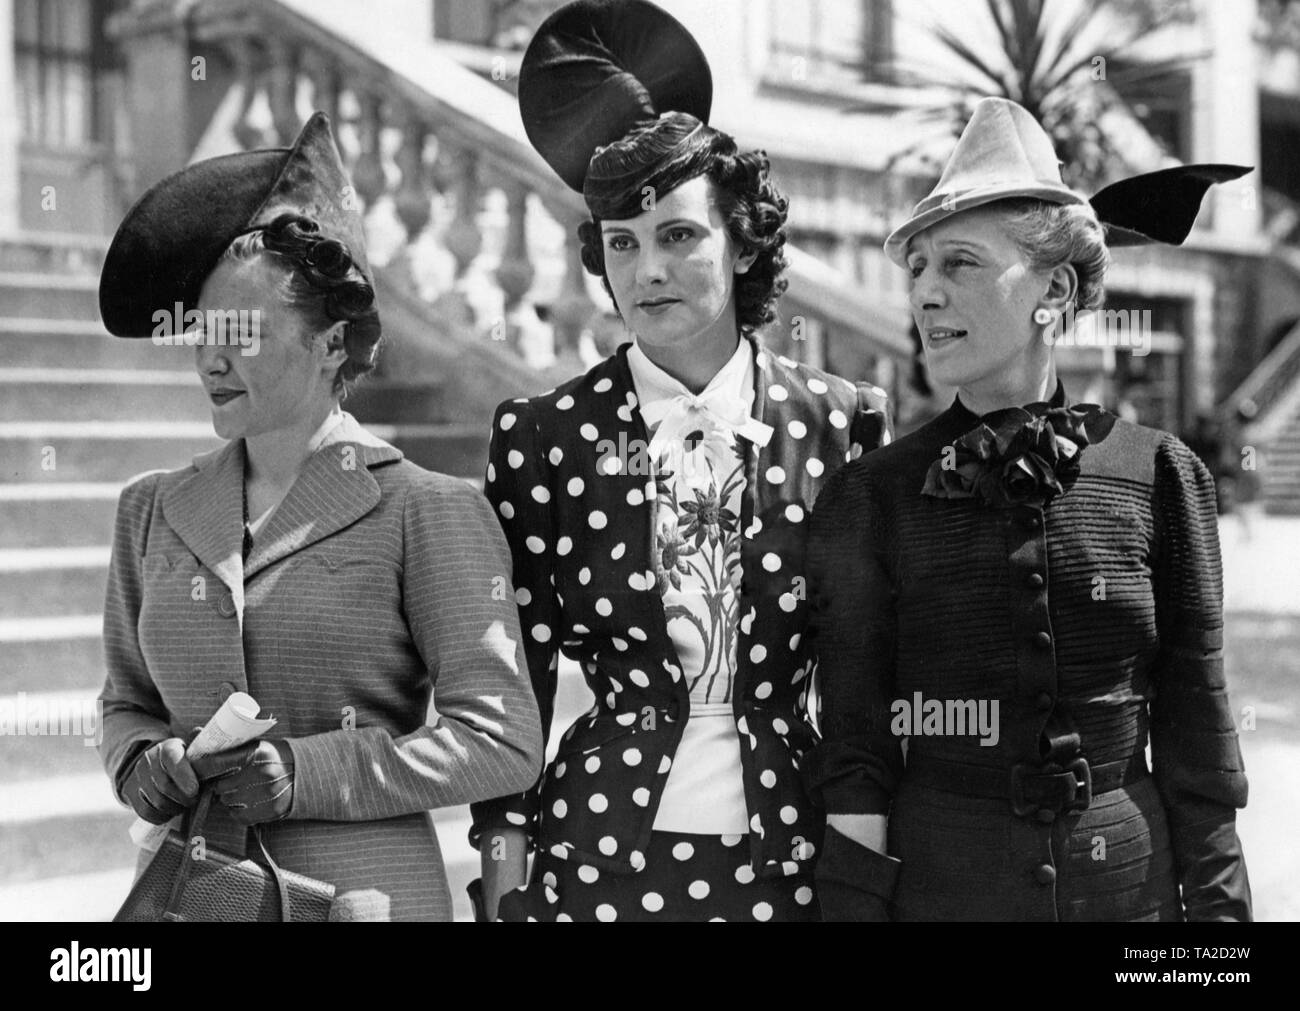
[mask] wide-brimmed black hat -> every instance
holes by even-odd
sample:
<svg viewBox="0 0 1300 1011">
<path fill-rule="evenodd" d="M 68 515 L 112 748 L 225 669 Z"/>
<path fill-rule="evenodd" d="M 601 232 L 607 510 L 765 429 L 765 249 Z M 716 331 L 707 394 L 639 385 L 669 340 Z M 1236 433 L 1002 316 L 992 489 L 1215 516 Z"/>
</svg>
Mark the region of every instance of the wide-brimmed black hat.
<svg viewBox="0 0 1300 1011">
<path fill-rule="evenodd" d="M 161 309 L 172 315 L 178 302 L 186 312 L 195 306 L 203 284 L 230 243 L 239 235 L 266 225 L 282 214 L 290 213 L 310 218 L 318 225 L 321 236 L 343 242 L 366 280 L 374 283 L 366 259 L 360 209 L 325 114 L 316 111 L 306 123 L 291 148 L 262 149 L 218 157 L 193 164 L 157 183 L 131 208 L 115 234 L 101 273 L 99 296 L 101 317 L 110 334 L 124 338 L 150 337 L 156 328 L 155 315 Z"/>
<path fill-rule="evenodd" d="M 648 0 L 577 0 L 557 10 L 540 25 L 522 60 L 518 90 L 521 115 L 530 142 L 570 188 L 582 193 L 589 164 L 596 150 L 625 137 L 636 125 L 670 112 L 688 113 L 706 124 L 711 111 L 712 81 L 708 63 L 697 42 L 680 22 Z"/>
</svg>

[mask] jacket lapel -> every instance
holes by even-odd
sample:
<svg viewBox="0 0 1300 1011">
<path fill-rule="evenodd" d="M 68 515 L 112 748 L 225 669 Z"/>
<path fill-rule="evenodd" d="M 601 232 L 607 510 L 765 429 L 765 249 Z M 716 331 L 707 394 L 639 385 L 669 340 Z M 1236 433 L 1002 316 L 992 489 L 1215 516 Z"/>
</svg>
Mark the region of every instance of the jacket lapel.
<svg viewBox="0 0 1300 1011">
<path fill-rule="evenodd" d="M 244 442 L 236 439 L 219 450 L 197 457 L 194 462 L 197 472 L 173 487 L 164 497 L 162 508 L 167 523 L 203 564 L 218 576 L 231 592 L 238 611 L 242 614 L 244 577 L 242 563 Z"/>
<path fill-rule="evenodd" d="M 243 573 L 245 579 L 251 579 L 264 568 L 352 524 L 376 507 L 381 497 L 379 485 L 368 469 L 372 466 L 401 459 L 403 453 L 363 429 L 350 414 L 345 413 L 342 420 L 307 460 L 287 495 L 277 507 L 256 539 Z"/>
</svg>

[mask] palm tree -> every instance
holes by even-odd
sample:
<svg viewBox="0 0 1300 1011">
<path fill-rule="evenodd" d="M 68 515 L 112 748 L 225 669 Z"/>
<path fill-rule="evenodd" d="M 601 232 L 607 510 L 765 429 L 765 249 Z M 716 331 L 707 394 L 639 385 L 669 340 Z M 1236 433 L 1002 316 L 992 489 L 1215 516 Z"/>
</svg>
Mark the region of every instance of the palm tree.
<svg viewBox="0 0 1300 1011">
<path fill-rule="evenodd" d="M 910 161 L 920 176 L 934 176 L 981 97 L 1000 96 L 1020 103 L 1045 127 L 1062 159 L 1065 183 L 1088 192 L 1099 188 L 1114 169 L 1139 169 L 1125 155 L 1130 143 L 1113 129 L 1125 120 L 1141 122 L 1141 107 L 1130 97 L 1200 57 L 1200 53 L 1154 62 L 1135 62 L 1132 50 L 1142 38 L 1172 23 L 1195 20 L 1190 0 L 984 0 L 983 4 L 963 2 L 960 7 L 963 25 L 955 27 L 952 14 L 929 9 L 923 28 L 937 45 L 936 58 L 894 62 L 887 71 L 892 83 L 924 89 L 937 100 L 909 113 L 932 128 L 891 158 L 890 167 Z"/>
</svg>

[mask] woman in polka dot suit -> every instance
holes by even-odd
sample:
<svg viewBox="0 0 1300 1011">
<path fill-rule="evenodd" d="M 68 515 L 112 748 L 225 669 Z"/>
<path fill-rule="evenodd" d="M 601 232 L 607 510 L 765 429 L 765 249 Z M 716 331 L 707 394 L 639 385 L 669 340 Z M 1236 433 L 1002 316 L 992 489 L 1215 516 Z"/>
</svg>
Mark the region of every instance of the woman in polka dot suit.
<svg viewBox="0 0 1300 1011">
<path fill-rule="evenodd" d="M 739 154 L 731 138 L 707 126 L 710 88 L 704 57 L 683 27 L 648 2 L 583 2 L 560 9 L 539 29 L 521 69 L 520 102 L 531 141 L 571 186 L 584 192 L 593 220 L 582 226 L 584 265 L 601 278 L 635 341 L 588 372 L 546 395 L 504 403 L 496 412 L 485 488 L 512 548 L 516 595 L 544 726 L 551 724 L 559 651 L 580 663 L 596 704 L 564 734 L 555 758 L 532 791 L 474 806 L 474 839 L 483 856 L 482 911 L 488 918 L 601 920 L 816 919 L 811 873 L 824 825 L 801 783 L 800 760 L 815 738 L 805 719 L 811 662 L 803 637 L 808 605 L 802 570 L 809 508 L 826 479 L 848 459 L 888 441 L 884 393 L 769 354 L 755 337 L 783 289 L 785 201 L 771 184 L 763 153 Z M 620 70 L 587 80 L 566 57 L 576 50 Z M 586 86 L 600 89 L 600 101 L 559 101 Z M 526 854 L 538 852 L 526 887 Z"/>
</svg>

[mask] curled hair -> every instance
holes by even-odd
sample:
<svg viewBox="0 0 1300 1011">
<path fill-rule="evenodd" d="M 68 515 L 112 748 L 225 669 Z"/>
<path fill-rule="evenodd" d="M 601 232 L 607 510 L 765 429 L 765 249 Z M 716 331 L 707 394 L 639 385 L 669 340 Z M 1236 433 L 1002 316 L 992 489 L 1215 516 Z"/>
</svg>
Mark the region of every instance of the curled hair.
<svg viewBox="0 0 1300 1011">
<path fill-rule="evenodd" d="M 1074 267 L 1078 280 L 1074 309 L 1078 311 L 1100 308 L 1104 299 L 1104 280 L 1110 261 L 1104 230 L 1091 206 L 1086 204 L 1063 205 L 1032 199 L 1016 198 L 992 204 L 1005 213 L 1002 225 L 1035 271 L 1045 272 L 1067 263 Z"/>
<path fill-rule="evenodd" d="M 358 378 L 375 367 L 382 334 L 373 288 L 357 266 L 347 245 L 336 239 L 322 236 L 315 220 L 285 212 L 265 226 L 240 235 L 224 250 L 223 259 L 247 262 L 260 253 L 270 254 L 287 269 L 281 292 L 286 303 L 301 311 L 311 334 L 321 331 L 344 321 L 343 340 L 347 357 L 334 379 L 333 393 L 344 397 Z"/>
<path fill-rule="evenodd" d="M 668 113 L 654 121 L 643 123 L 622 139 L 597 151 L 592 159 L 583 191 L 592 219 L 579 227 L 582 262 L 589 273 L 601 277 L 606 292 L 614 298 L 605 267 L 601 221 L 632 219 L 644 212 L 645 191 L 663 196 L 702 174 L 712 180 L 729 236 L 742 255 L 757 254 L 748 271 L 735 277 L 736 320 L 743 331 L 751 332 L 775 320 L 775 304 L 788 285 L 783 275 L 788 263 L 783 251 L 788 202 L 770 180 L 770 163 L 765 151 L 740 153 L 733 138 L 684 113 Z"/>
</svg>

